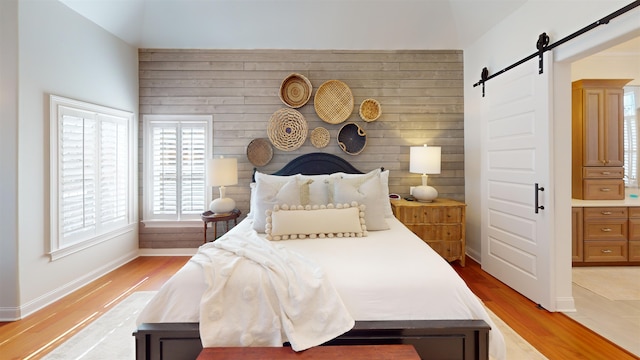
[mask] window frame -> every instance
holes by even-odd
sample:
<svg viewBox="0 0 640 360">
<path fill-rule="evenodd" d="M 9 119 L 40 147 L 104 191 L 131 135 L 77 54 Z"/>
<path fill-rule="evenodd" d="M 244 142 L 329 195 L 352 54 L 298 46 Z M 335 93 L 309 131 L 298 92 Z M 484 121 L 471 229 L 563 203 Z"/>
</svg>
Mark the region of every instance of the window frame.
<svg viewBox="0 0 640 360">
<path fill-rule="evenodd" d="M 153 128 L 163 126 L 173 123 L 181 125 L 184 124 L 203 124 L 205 127 L 205 164 L 205 188 L 204 211 L 208 210 L 208 204 L 212 197 L 212 188 L 206 184 L 206 160 L 212 157 L 213 139 L 213 115 L 190 114 L 184 115 L 174 114 L 170 115 L 164 114 L 145 114 L 142 116 L 143 128 L 143 144 L 142 148 L 143 154 L 143 176 L 142 197 L 142 222 L 149 227 L 181 227 L 202 226 L 200 214 L 202 213 L 186 215 L 182 214 L 179 207 L 175 216 L 155 216 L 152 211 L 153 205 L 153 160 L 152 156 L 153 148 Z"/>
<path fill-rule="evenodd" d="M 136 220 L 136 205 L 135 184 L 136 168 L 135 128 L 136 123 L 134 114 L 131 112 L 63 97 L 51 94 L 49 97 L 50 105 L 50 228 L 49 254 L 51 262 L 135 230 Z M 64 157 L 62 150 L 63 142 L 63 126 L 62 122 L 65 116 L 73 116 L 82 117 L 84 121 L 89 118 L 94 120 L 96 129 L 95 138 L 96 164 L 103 160 L 102 146 L 103 142 L 102 124 L 123 125 L 126 132 L 124 142 L 119 144 L 126 147 L 125 162 L 126 173 L 124 181 L 125 185 L 124 214 L 118 216 L 119 220 L 115 221 L 100 216 L 101 204 L 100 178 L 102 174 L 100 166 L 95 166 L 94 176 L 96 175 L 94 187 L 96 200 L 94 207 L 96 215 L 96 224 L 94 229 L 85 228 L 73 235 L 63 233 L 63 222 L 62 179 L 63 173 L 62 169 Z"/>
</svg>

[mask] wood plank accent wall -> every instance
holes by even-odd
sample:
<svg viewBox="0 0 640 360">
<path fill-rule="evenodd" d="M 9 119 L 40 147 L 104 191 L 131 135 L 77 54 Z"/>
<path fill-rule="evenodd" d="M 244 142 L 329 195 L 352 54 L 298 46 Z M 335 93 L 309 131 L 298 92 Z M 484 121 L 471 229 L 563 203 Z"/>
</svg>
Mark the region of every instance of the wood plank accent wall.
<svg viewBox="0 0 640 360">
<path fill-rule="evenodd" d="M 246 215 L 249 210 L 249 185 L 254 166 L 246 158 L 246 147 L 253 138 L 266 138 L 268 121 L 274 112 L 285 106 L 278 96 L 281 81 L 291 73 L 301 73 L 312 82 L 313 95 L 306 105 L 298 109 L 308 122 L 309 132 L 320 125 L 330 131 L 331 143 L 323 149 L 314 148 L 309 139 L 299 149 L 289 152 L 274 149 L 273 161 L 258 170 L 268 173 L 277 170 L 294 157 L 306 153 L 319 151 L 340 155 L 365 172 L 380 166 L 390 170 L 390 191 L 405 195 L 409 193 L 409 186 L 420 185 L 420 175 L 409 173 L 409 146 L 426 144 L 442 147 L 442 174 L 429 176 L 429 183 L 439 191 L 439 196 L 464 201 L 463 76 L 463 55 L 461 50 L 360 51 L 303 50 L 189 50 L 139 49 L 140 140 L 142 136 L 142 117 L 146 114 L 213 114 L 213 155 L 238 158 L 239 185 L 227 188 L 227 194 L 236 200 L 238 208 Z M 341 80 L 351 88 L 355 105 L 352 115 L 343 124 L 329 124 L 318 118 L 313 106 L 313 98 L 320 84 L 332 79 Z M 150 229 L 140 225 L 140 248 L 183 248 L 200 246 L 202 240 L 202 229 Z M 355 122 L 365 129 L 367 136 L 367 147 L 358 155 L 345 154 L 339 147 L 336 140 L 339 129 L 348 122 Z M 382 104 L 382 116 L 377 120 L 366 124 L 358 115 L 359 104 L 366 98 L 374 98 Z M 140 200 L 145 189 L 140 188 Z"/>
</svg>

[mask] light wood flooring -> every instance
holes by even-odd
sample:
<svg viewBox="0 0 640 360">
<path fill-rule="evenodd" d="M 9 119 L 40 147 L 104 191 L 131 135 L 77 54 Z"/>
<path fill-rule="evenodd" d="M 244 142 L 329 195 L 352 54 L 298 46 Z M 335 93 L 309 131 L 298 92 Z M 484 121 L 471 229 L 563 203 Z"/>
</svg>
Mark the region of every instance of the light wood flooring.
<svg viewBox="0 0 640 360">
<path fill-rule="evenodd" d="M 0 352 L 2 359 L 39 359 L 88 324 L 110 309 L 116 304 L 134 291 L 156 290 L 187 261 L 189 257 L 140 257 L 97 280 L 57 302 L 20 321 L 0 323 Z M 477 263 L 469 258 L 464 268 L 454 264 L 454 268 L 489 308 L 527 341 L 549 359 L 616 359 L 621 360 L 638 358 L 561 313 L 551 313 L 537 308 L 536 305 L 483 271 Z"/>
<path fill-rule="evenodd" d="M 586 267 L 574 268 L 573 294 L 577 312 L 565 313 L 569 317 L 591 329 L 640 357 L 640 267 L 635 267 Z M 596 279 L 597 284 L 580 281 L 576 283 L 575 279 L 579 279 L 577 272 L 582 272 L 582 276 L 590 276 Z M 584 271 L 589 271 L 585 275 Z"/>
</svg>

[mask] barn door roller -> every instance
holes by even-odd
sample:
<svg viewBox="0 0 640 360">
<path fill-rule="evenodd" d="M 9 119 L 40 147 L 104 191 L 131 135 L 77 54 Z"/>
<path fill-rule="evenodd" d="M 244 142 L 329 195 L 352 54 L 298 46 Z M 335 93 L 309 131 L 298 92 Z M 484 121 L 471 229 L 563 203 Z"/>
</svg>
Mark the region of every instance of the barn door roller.
<svg viewBox="0 0 640 360">
<path fill-rule="evenodd" d="M 549 44 L 549 37 L 545 32 L 539 35 L 536 45 L 538 51 L 507 67 L 495 73 L 490 75 L 487 67 L 482 68 L 481 79 L 476 83 L 472 85 L 475 87 L 482 84 L 482 96 L 485 97 L 485 82 L 519 65 L 536 57 L 539 59 L 538 70 L 539 68 L 539 74 L 543 74 L 543 56 L 544 52 L 548 51 L 601 25 L 606 25 L 613 19 L 639 6 L 640 6 L 640 0 L 637 0 L 624 7 L 581 29 L 552 44 Z"/>
</svg>

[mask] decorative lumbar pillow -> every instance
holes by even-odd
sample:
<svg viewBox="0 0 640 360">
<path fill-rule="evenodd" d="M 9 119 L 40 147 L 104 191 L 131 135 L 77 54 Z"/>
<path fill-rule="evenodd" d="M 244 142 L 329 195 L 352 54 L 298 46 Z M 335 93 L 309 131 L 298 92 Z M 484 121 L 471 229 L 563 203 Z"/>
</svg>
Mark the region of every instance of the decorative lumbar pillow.
<svg viewBox="0 0 640 360">
<path fill-rule="evenodd" d="M 267 240 L 286 240 L 291 239 L 347 237 L 358 237 L 367 236 L 365 221 L 365 206 L 353 202 L 344 204 L 315 205 L 299 206 L 275 205 L 272 211 L 267 211 L 265 231 Z"/>
</svg>

